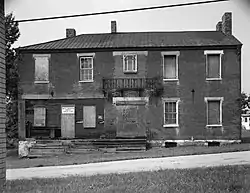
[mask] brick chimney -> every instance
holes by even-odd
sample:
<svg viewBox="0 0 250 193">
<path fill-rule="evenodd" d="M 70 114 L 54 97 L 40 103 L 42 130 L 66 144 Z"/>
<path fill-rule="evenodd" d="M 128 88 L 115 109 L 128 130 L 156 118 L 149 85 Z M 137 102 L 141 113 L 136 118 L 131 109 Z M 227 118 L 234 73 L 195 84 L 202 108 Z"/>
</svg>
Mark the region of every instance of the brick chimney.
<svg viewBox="0 0 250 193">
<path fill-rule="evenodd" d="M 232 14 L 231 12 L 227 12 L 223 15 L 222 20 L 222 32 L 228 35 L 232 35 Z"/>
<path fill-rule="evenodd" d="M 232 14 L 231 12 L 228 12 L 224 13 L 224 14 L 222 18 L 222 21 L 219 21 L 216 26 L 216 31 L 220 31 L 227 35 L 232 35 Z"/>
<path fill-rule="evenodd" d="M 216 26 L 216 31 L 222 31 L 222 23 L 223 22 L 219 21 Z"/>
<path fill-rule="evenodd" d="M 116 33 L 117 31 L 116 21 L 111 21 L 111 33 Z"/>
<path fill-rule="evenodd" d="M 76 30 L 71 28 L 67 29 L 66 30 L 66 38 L 68 38 L 76 36 Z"/>
</svg>

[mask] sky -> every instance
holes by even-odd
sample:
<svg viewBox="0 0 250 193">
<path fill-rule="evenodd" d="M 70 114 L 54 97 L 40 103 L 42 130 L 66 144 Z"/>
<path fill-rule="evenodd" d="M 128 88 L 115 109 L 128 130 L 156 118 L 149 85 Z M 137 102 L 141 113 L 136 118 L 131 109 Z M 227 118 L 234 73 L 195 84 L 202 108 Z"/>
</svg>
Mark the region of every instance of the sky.
<svg viewBox="0 0 250 193">
<path fill-rule="evenodd" d="M 173 8 L 114 14 L 63 19 L 21 23 L 20 22 L 19 27 L 21 35 L 19 39 L 13 46 L 16 47 L 34 44 L 64 38 L 66 35 L 66 28 L 75 28 L 77 35 L 87 33 L 110 33 L 110 23 L 113 19 L 117 21 L 117 32 L 156 31 L 176 31 L 215 30 L 217 22 L 221 20 L 222 15 L 226 12 L 232 12 L 233 20 L 233 35 L 243 43 L 242 52 L 242 90 L 250 95 L 250 40 L 249 36 L 250 32 L 250 0 L 231 0 L 224 2 L 190 6 Z M 6 14 L 12 12 L 17 20 L 33 18 L 68 15 L 107 11 L 145 7 L 175 4 L 202 1 L 207 0 L 69 0 L 5 0 L 5 10 Z"/>
</svg>

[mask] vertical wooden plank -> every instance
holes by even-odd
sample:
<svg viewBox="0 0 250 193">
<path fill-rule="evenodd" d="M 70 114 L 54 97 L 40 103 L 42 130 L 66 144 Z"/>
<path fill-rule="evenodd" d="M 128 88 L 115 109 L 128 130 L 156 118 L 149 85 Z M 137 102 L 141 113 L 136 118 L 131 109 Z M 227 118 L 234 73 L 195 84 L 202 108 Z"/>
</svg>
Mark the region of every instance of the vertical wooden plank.
<svg viewBox="0 0 250 193">
<path fill-rule="evenodd" d="M 5 124 L 0 124 L 0 148 L 0 192 L 4 192 L 6 175 L 6 166 L 5 161 L 6 153 L 6 143 Z M 5 53 L 5 44 L 4 46 L 5 40 L 5 31 L 4 26 L 5 28 L 4 21 L 4 0 L 0 0 L 0 29 L 4 29 L 2 30 L 0 30 L 0 53 Z M 5 56 L 6 55 L 2 54 L 0 56 L 0 63 L 1 75 L 0 84 L 2 88 L 5 88 Z M 1 107 L 0 105 L 1 116 L 5 117 L 6 113 L 5 102 L 5 93 L 4 91 L 0 93 L 0 99 Z"/>
<path fill-rule="evenodd" d="M 61 136 L 67 138 L 75 138 L 75 106 L 73 105 L 62 105 L 61 108 Z"/>
<path fill-rule="evenodd" d="M 18 133 L 19 139 L 24 139 L 26 138 L 25 117 L 25 100 L 19 99 L 18 102 Z"/>
</svg>

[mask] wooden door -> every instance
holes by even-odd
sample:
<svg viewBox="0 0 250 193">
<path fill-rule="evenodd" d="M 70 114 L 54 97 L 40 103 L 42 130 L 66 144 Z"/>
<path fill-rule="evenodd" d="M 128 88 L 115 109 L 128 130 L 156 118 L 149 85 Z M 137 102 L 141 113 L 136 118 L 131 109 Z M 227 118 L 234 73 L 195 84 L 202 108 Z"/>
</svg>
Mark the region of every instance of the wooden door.
<svg viewBox="0 0 250 193">
<path fill-rule="evenodd" d="M 139 108 L 140 110 L 140 106 L 136 105 L 123 105 L 118 107 L 120 114 L 118 117 L 118 122 L 117 135 L 118 137 L 131 138 L 141 137 L 146 135 L 145 128 L 144 129 L 142 122 L 145 121 L 141 119 L 140 113 Z"/>
<path fill-rule="evenodd" d="M 95 128 L 96 126 L 96 107 L 94 106 L 83 106 L 83 127 L 86 128 Z"/>
<path fill-rule="evenodd" d="M 70 138 L 75 138 L 75 106 L 73 105 L 62 105 L 61 108 L 61 137 Z"/>
</svg>

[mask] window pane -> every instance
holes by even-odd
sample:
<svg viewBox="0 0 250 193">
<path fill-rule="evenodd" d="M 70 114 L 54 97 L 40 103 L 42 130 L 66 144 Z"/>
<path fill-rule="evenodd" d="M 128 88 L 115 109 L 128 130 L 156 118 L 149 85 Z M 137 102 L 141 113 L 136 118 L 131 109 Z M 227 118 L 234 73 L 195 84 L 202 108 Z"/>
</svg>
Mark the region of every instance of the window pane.
<svg viewBox="0 0 250 193">
<path fill-rule="evenodd" d="M 164 122 L 165 120 L 164 124 L 175 124 L 177 123 L 176 119 L 177 117 L 176 106 L 176 102 L 165 102 L 165 118 Z"/>
<path fill-rule="evenodd" d="M 92 68 L 92 58 L 83 58 L 85 57 L 81 58 L 81 66 L 82 70 L 84 68 Z"/>
<path fill-rule="evenodd" d="M 172 56 L 166 55 L 164 57 L 164 78 L 167 79 L 173 79 L 177 78 L 176 73 L 176 56 Z"/>
<path fill-rule="evenodd" d="M 208 101 L 208 125 L 218 124 L 222 124 L 220 122 L 220 101 Z"/>
<path fill-rule="evenodd" d="M 212 54 L 210 55 L 211 54 L 207 55 L 207 77 L 210 78 L 220 78 L 220 55 L 218 54 Z"/>
<path fill-rule="evenodd" d="M 124 57 L 124 62 L 125 68 L 124 66 L 125 71 L 136 71 L 136 65 L 135 67 L 136 60 L 136 56 L 134 55 L 128 55 Z"/>
<path fill-rule="evenodd" d="M 48 77 L 48 65 L 49 61 L 47 57 L 39 57 L 35 59 L 35 80 L 40 81 L 45 81 L 49 80 Z"/>
</svg>

